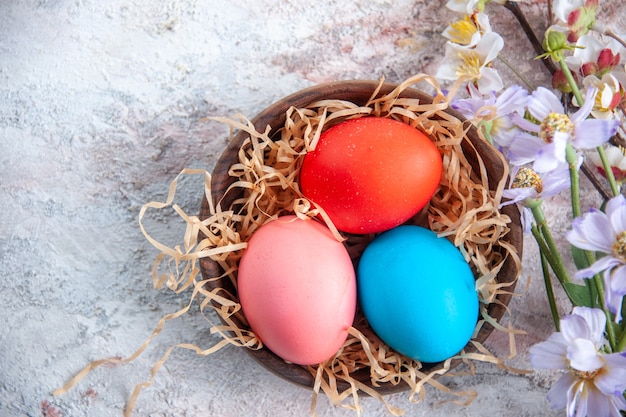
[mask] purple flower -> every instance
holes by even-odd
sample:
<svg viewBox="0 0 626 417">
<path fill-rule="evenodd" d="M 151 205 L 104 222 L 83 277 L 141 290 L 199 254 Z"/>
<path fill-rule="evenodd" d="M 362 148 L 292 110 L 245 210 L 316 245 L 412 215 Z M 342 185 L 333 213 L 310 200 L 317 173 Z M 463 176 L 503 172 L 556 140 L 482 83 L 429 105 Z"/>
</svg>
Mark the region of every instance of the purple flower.
<svg viewBox="0 0 626 417">
<path fill-rule="evenodd" d="M 515 122 L 527 132 L 520 132 L 514 139 L 511 145 L 508 156 L 511 163 L 515 165 L 522 165 L 533 163 L 533 169 L 538 172 L 544 172 L 552 170 L 560 163 L 566 162 L 566 147 L 569 142 L 577 149 L 583 149 L 594 148 L 606 142 L 615 132 L 619 122 L 614 119 L 600 120 L 588 118 L 593 106 L 597 89 L 589 89 L 586 96 L 585 103 L 576 113 L 569 117 L 559 99 L 554 93 L 543 87 L 539 87 L 528 99 L 528 110 L 531 115 L 539 123 L 535 123 L 517 116 Z"/>
<path fill-rule="evenodd" d="M 582 216 L 575 219 L 572 224 L 572 230 L 565 236 L 571 244 L 581 249 L 599 252 L 607 254 L 588 268 L 580 270 L 575 274 L 575 278 L 588 278 L 603 271 L 605 286 L 605 300 L 611 312 L 616 315 L 615 322 L 622 321 L 621 308 L 626 289 L 626 198 L 620 195 L 611 199 L 607 204 L 605 213 L 594 209 Z"/>
<path fill-rule="evenodd" d="M 516 115 L 520 117 L 524 114 L 528 93 L 525 89 L 516 85 L 509 87 L 497 96 L 493 91 L 488 95 L 481 95 L 477 88 L 469 86 L 470 98 L 456 100 L 452 103 L 452 107 L 470 120 L 489 123 L 489 128 L 487 132 L 495 144 L 501 149 L 506 148 L 510 145 L 513 139 L 520 130 L 512 121 L 512 115 Z"/>
<path fill-rule="evenodd" d="M 501 204 L 501 207 L 509 204 L 520 203 L 521 214 L 522 222 L 525 233 L 529 233 L 531 228 L 532 220 L 532 214 L 529 208 L 524 205 L 535 200 L 542 200 L 558 194 L 565 189 L 569 187 L 570 183 L 569 168 L 567 164 L 561 164 L 555 169 L 546 173 L 538 174 L 531 169 L 526 167 L 514 167 L 511 177 L 511 182 L 508 189 L 503 190 L 503 197 L 507 200 Z"/>
<path fill-rule="evenodd" d="M 584 307 L 575 307 L 571 314 L 560 320 L 560 332 L 553 333 L 547 340 L 530 347 L 530 362 L 535 369 L 559 369 L 565 372 L 548 393 L 547 397 L 553 409 L 567 408 L 567 417 L 602 416 L 620 417 L 620 410 L 626 409 L 623 393 L 626 388 L 626 352 L 607 354 L 601 353 L 605 343 L 603 335 L 606 323 L 606 317 L 602 310 Z"/>
</svg>

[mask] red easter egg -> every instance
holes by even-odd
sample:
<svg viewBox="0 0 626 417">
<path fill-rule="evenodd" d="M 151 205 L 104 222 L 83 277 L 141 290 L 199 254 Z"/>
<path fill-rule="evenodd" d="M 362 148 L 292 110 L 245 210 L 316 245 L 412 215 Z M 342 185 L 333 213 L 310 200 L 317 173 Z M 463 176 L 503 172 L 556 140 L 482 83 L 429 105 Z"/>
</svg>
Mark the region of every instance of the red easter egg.
<svg viewBox="0 0 626 417">
<path fill-rule="evenodd" d="M 305 155 L 301 169 L 299 181 L 302 193 L 325 211 L 338 229 L 345 232 L 361 234 L 381 232 L 402 224 L 420 211 L 432 197 L 439 185 L 442 169 L 442 158 L 436 146 L 430 138 L 419 130 L 394 119 L 374 117 L 362 117 L 341 122 L 322 133 L 314 150 Z"/>
</svg>

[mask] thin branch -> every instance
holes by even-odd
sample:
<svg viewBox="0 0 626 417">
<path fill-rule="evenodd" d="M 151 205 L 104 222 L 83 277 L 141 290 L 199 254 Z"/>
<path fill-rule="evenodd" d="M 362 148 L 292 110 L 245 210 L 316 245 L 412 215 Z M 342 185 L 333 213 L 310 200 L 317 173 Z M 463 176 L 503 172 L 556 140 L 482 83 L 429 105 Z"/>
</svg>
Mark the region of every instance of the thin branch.
<svg viewBox="0 0 626 417">
<path fill-rule="evenodd" d="M 612 194 L 608 191 L 607 191 L 603 184 L 602 184 L 598 178 L 585 162 L 581 165 L 581 170 L 583 173 L 590 181 L 594 187 L 600 194 L 602 196 L 603 200 L 607 201 L 612 198 Z"/>
<path fill-rule="evenodd" d="M 528 39 L 532 45 L 537 55 L 538 56 L 545 53 L 541 42 L 536 36 L 525 16 L 516 2 L 510 1 L 506 1 L 503 6 L 512 13 L 518 21 L 526 34 Z M 541 60 L 550 73 L 553 74 L 556 72 L 557 68 L 551 60 L 543 59 L 545 60 Z"/>
</svg>

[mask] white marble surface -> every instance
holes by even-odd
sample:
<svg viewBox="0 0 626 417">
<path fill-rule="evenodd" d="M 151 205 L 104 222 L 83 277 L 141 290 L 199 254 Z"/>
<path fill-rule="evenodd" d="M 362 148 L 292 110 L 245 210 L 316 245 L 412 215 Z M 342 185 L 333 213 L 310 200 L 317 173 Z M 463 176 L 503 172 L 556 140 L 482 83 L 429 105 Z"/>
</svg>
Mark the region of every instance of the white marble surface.
<svg viewBox="0 0 626 417">
<path fill-rule="evenodd" d="M 381 79 L 397 82 L 419 72 L 434 73 L 443 53 L 444 39 L 439 35 L 452 17 L 441 1 L 369 0 L 310 2 L 275 0 L 196 1 L 192 0 L 41 0 L 0 2 L 0 278 L 0 415 L 8 417 L 35 416 L 120 416 L 134 386 L 148 378 L 150 368 L 172 343 L 193 342 L 207 348 L 219 340 L 208 334 L 207 318 L 195 311 L 171 322 L 145 353 L 130 364 L 97 369 L 66 394 L 56 397 L 50 394 L 90 361 L 113 356 L 126 357 L 139 347 L 163 315 L 179 310 L 188 298 L 153 289 L 149 272 L 156 251 L 142 236 L 136 219 L 142 203 L 164 199 L 169 182 L 185 167 L 211 169 L 226 143 L 228 128 L 201 119 L 206 116 L 254 115 L 278 98 L 315 83 L 344 79 Z M 134 416 L 309 416 L 311 393 L 278 378 L 258 366 L 240 348 L 228 347 L 203 359 L 188 351 L 176 351 L 137 402 Z M 429 387 L 425 402 L 411 405 L 404 393 L 388 397 L 390 403 L 405 410 L 407 416 L 550 416 L 562 413 L 550 411 L 544 398 L 554 376 L 544 373 L 520 375 L 479 363 L 474 376 L 441 379 L 453 390 L 477 390 L 478 396 L 469 407 L 438 403 L 452 398 Z M 529 333 L 518 338 L 519 354 L 507 363 L 528 369 L 527 348 L 552 332 L 533 241 L 527 241 L 520 295 L 510 304 L 513 326 Z M 503 34 L 508 46 L 503 53 L 535 82 L 546 82 L 546 76 L 508 12 L 489 6 L 494 30 Z M 605 1 L 601 16 L 618 31 L 626 31 L 626 8 L 620 0 Z M 159 215 L 152 225 L 163 240 L 179 243 L 182 231 L 174 216 Z M 178 196 L 192 214 L 200 206 L 201 184 L 188 179 Z M 545 1 L 521 4 L 538 30 L 545 25 Z M 547 207 L 558 232 L 569 209 L 565 198 L 557 198 Z M 322 396 L 316 409 L 319 416 L 354 416 L 354 412 L 334 407 Z M 363 398 L 363 416 L 389 416 L 378 400 Z M 489 347 L 502 357 L 509 354 L 505 336 L 491 338 Z M 509 82 L 513 76 L 500 66 Z"/>
</svg>

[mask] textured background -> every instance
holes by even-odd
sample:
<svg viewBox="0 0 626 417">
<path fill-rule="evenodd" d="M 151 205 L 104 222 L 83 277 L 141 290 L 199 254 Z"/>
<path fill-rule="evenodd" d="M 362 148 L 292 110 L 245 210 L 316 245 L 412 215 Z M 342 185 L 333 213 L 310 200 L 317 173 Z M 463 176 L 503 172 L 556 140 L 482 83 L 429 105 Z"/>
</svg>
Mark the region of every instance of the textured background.
<svg viewBox="0 0 626 417">
<path fill-rule="evenodd" d="M 277 0 L 193 1 L 0 0 L 0 295 L 0 416 L 120 416 L 134 385 L 149 378 L 149 369 L 171 344 L 191 341 L 208 348 L 219 340 L 207 333 L 212 316 L 193 312 L 169 323 L 143 356 L 128 365 L 97 369 L 68 393 L 56 398 L 50 393 L 90 361 L 113 356 L 126 357 L 138 348 L 164 314 L 179 310 L 188 298 L 153 289 L 149 271 L 156 252 L 143 237 L 136 221 L 143 203 L 165 199 L 168 184 L 184 167 L 211 169 L 227 141 L 227 127 L 201 119 L 206 116 L 254 115 L 280 97 L 316 83 L 344 79 L 381 79 L 397 82 L 419 72 L 434 73 L 443 54 L 444 39 L 439 35 L 454 16 L 443 7 L 445 1 L 369 0 L 309 2 Z M 205 359 L 187 351 L 176 351 L 138 400 L 135 416 L 308 416 L 311 394 L 264 371 L 239 348 L 227 347 Z M 438 403 L 452 398 L 429 387 L 426 400 L 417 406 L 408 402 L 406 393 L 389 396 L 389 403 L 405 409 L 407 416 L 487 415 L 546 416 L 561 414 L 550 411 L 544 397 L 554 377 L 544 372 L 523 376 L 478 363 L 476 376 L 441 379 L 452 390 L 475 390 L 480 394 L 469 407 Z M 519 355 L 507 364 L 528 369 L 527 348 L 552 332 L 533 243 L 527 240 L 520 293 L 511 304 L 512 325 L 529 333 L 518 338 Z M 504 55 L 536 83 L 546 82 L 546 75 L 508 11 L 490 5 L 493 28 L 505 37 Z M 167 243 L 180 243 L 182 230 L 175 217 L 160 213 L 151 216 L 150 228 Z M 626 32 L 626 8 L 620 0 L 602 2 L 601 19 L 618 32 Z M 178 201 L 191 213 L 197 213 L 202 191 L 200 183 L 193 178 L 183 181 Z M 567 227 L 560 221 L 569 214 L 565 197 L 553 199 L 547 210 L 557 233 Z M 546 26 L 546 2 L 522 3 L 537 31 Z M 317 405 L 318 416 L 353 416 L 354 412 L 334 407 L 322 396 Z M 385 408 L 376 399 L 362 398 L 363 416 L 387 416 Z M 505 336 L 491 338 L 489 347 L 504 358 L 509 353 Z M 505 67 L 496 63 L 509 83 L 515 80 Z"/>
</svg>

